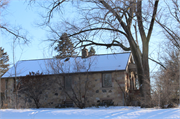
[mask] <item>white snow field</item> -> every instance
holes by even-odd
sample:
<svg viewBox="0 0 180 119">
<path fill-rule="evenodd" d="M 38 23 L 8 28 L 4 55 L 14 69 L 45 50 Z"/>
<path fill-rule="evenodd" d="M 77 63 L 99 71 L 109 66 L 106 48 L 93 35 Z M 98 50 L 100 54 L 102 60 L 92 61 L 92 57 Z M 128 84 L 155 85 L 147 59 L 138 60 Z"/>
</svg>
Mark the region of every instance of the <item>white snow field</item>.
<svg viewBox="0 0 180 119">
<path fill-rule="evenodd" d="M 119 106 L 115 107 L 110 107 L 106 108 L 104 107 L 96 108 L 94 107 L 82 109 L 69 108 L 61 109 L 54 109 L 48 108 L 42 109 L 44 108 L 38 109 L 0 109 L 0 119 L 180 119 L 180 108 L 162 109 L 146 108 L 132 107 L 122 106 Z"/>
</svg>

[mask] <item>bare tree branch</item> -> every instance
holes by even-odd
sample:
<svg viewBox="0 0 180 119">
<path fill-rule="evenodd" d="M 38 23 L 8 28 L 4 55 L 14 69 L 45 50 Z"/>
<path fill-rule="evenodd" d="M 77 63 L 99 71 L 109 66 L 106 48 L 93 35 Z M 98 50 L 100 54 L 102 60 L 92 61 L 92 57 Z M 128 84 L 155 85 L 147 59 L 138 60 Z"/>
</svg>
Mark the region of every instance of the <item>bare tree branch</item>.
<svg viewBox="0 0 180 119">
<path fill-rule="evenodd" d="M 108 48 L 112 47 L 113 46 L 120 46 L 123 50 L 128 51 L 130 51 L 130 47 L 126 47 L 121 43 L 115 40 L 113 40 L 111 44 L 107 44 L 95 42 L 90 40 L 82 40 L 81 42 L 80 40 L 80 44 L 82 42 L 91 42 L 89 44 L 81 45 L 80 47 L 88 46 L 93 45 L 106 46 Z M 115 44 L 116 41 L 117 44 Z"/>
<path fill-rule="evenodd" d="M 5 30 L 9 33 L 13 35 L 14 37 L 15 35 L 15 39 L 23 39 L 24 41 L 25 44 L 26 42 L 27 44 L 28 40 L 26 37 L 19 34 L 19 30 L 16 32 L 14 32 L 6 27 L 0 25 L 0 29 L 1 28 Z"/>
<path fill-rule="evenodd" d="M 146 38 L 146 37 L 143 25 L 142 12 L 141 10 L 142 6 L 142 1 L 140 0 L 137 2 L 137 11 L 136 15 L 137 15 L 138 26 L 141 37 L 142 40 L 145 40 Z"/>
<path fill-rule="evenodd" d="M 52 16 L 52 12 L 55 11 L 53 10 L 60 6 L 64 1 L 65 3 L 65 0 L 60 1 L 61 0 L 57 0 L 59 1 L 55 1 L 53 4 L 53 7 L 49 9 L 51 10 L 48 12 L 48 19 L 47 23 L 49 23 Z"/>
<path fill-rule="evenodd" d="M 180 37 L 177 35 L 179 34 L 177 34 L 172 30 L 163 24 L 161 23 L 157 20 L 156 21 L 168 34 L 171 38 L 167 38 L 170 40 L 171 40 L 175 47 L 176 46 L 179 50 L 180 48 L 180 43 L 179 45 Z"/>
<path fill-rule="evenodd" d="M 153 28 L 154 24 L 153 26 L 155 20 L 155 16 L 156 16 L 158 4 L 159 0 L 156 0 L 154 6 L 153 14 L 152 17 L 149 29 L 147 37 L 148 42 L 149 42 L 152 32 Z"/>
<path fill-rule="evenodd" d="M 126 36 L 127 38 L 127 34 L 117 29 L 103 28 L 94 28 L 90 29 L 82 30 L 78 32 L 71 35 L 69 35 L 69 37 L 80 34 L 84 32 L 96 30 L 103 30 L 116 31 Z"/>
<path fill-rule="evenodd" d="M 149 59 L 154 62 L 158 64 L 164 68 L 165 70 L 166 68 L 162 63 L 155 60 L 149 57 L 148 59 Z"/>
</svg>

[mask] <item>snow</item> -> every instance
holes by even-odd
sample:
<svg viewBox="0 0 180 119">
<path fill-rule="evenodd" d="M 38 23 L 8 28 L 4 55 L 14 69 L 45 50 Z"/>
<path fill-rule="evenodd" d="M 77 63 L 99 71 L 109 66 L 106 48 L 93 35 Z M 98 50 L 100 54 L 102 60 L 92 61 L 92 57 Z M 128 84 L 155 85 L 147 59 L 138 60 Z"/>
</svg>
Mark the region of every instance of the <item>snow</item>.
<svg viewBox="0 0 180 119">
<path fill-rule="evenodd" d="M 18 62 L 3 75 L 2 78 L 13 77 L 15 77 L 15 73 L 17 77 L 24 76 L 25 76 L 29 74 L 29 72 L 35 72 L 39 71 L 40 73 L 43 72 L 43 74 L 54 74 L 65 73 L 69 73 L 88 72 L 86 71 L 92 72 L 105 71 L 124 70 L 126 69 L 127 65 L 130 55 L 129 51 L 128 53 L 111 54 L 103 55 L 99 55 L 91 56 L 87 58 L 75 57 L 70 57 L 68 61 L 64 61 L 67 59 L 58 59 L 54 58 L 50 59 L 28 60 L 23 60 Z M 15 72 L 16 69 L 16 74 Z"/>
<path fill-rule="evenodd" d="M 38 109 L 0 109 L 0 119 L 180 119 L 180 108 L 163 109 L 145 108 L 133 107 L 121 106 L 118 106 L 114 107 L 107 107 L 109 108 L 102 107 L 98 108 L 94 107 L 82 109 L 71 108 L 59 109 L 54 109 L 48 108 L 42 109 L 44 108 Z"/>
</svg>

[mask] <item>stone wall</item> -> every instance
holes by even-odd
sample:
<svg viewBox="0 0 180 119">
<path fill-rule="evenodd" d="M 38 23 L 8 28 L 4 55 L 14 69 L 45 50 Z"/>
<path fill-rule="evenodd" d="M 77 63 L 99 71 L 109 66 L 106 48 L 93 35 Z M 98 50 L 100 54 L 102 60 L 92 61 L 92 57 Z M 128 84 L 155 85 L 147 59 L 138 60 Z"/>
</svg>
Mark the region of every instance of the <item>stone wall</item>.
<svg viewBox="0 0 180 119">
<path fill-rule="evenodd" d="M 83 101 L 85 96 L 86 100 L 86 106 L 90 106 L 97 105 L 97 103 L 100 99 L 100 101 L 105 100 L 111 100 L 113 101 L 115 105 L 124 105 L 124 96 L 120 87 L 124 90 L 125 90 L 125 71 L 119 71 L 115 72 L 107 72 L 112 74 L 112 87 L 110 87 L 106 88 L 102 87 L 102 74 L 104 73 L 91 73 L 85 74 L 87 73 L 79 74 L 73 74 L 71 75 L 73 80 L 72 83 L 72 87 L 75 91 L 77 94 L 77 97 L 82 99 Z M 66 101 L 70 100 L 68 96 L 65 94 L 64 89 L 63 87 L 59 85 L 57 81 L 61 81 L 63 85 L 62 79 L 63 81 L 63 75 L 59 76 L 50 76 L 50 80 L 54 81 L 54 83 L 43 92 L 40 100 L 41 106 L 41 107 L 48 108 L 54 108 L 65 101 Z M 6 103 L 8 103 L 8 108 L 14 108 L 15 106 L 15 99 L 14 84 L 14 80 L 12 79 L 8 79 L 8 88 L 7 92 Z M 35 105 L 33 100 L 28 98 L 24 95 L 19 93 L 17 97 L 18 97 L 17 102 L 18 108 L 35 108 Z M 77 92 L 79 87 L 81 88 L 81 97 Z M 69 95 L 73 97 L 72 95 L 72 91 L 68 90 L 66 90 L 69 94 Z M 85 93 L 85 84 L 88 83 L 86 90 L 87 88 L 86 96 Z"/>
<path fill-rule="evenodd" d="M 1 79 L 1 84 L 0 91 L 3 92 L 5 91 L 5 79 Z"/>
<path fill-rule="evenodd" d="M 12 108 L 16 107 L 15 106 L 14 103 L 15 105 L 14 100 L 15 102 L 15 97 L 14 93 L 15 95 L 14 90 L 14 79 L 12 78 L 8 78 L 10 79 L 1 79 L 4 80 L 4 86 L 5 84 L 4 88 L 5 87 L 4 91 L 4 95 L 3 106 L 5 105 L 5 107 Z"/>
</svg>

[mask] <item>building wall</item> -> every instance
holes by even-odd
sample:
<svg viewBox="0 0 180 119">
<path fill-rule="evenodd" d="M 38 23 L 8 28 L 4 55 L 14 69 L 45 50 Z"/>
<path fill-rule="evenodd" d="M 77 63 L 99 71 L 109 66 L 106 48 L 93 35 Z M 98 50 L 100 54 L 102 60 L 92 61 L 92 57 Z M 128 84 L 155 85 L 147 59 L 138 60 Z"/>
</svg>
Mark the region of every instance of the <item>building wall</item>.
<svg viewBox="0 0 180 119">
<path fill-rule="evenodd" d="M 15 97 L 14 93 L 15 95 L 14 90 L 14 79 L 12 78 L 8 78 L 10 79 L 4 79 L 0 80 L 3 81 L 5 89 L 4 88 L 3 106 L 10 108 L 14 108 L 14 101 Z"/>
<path fill-rule="evenodd" d="M 5 91 L 5 79 L 1 79 L 1 88 L 0 86 L 1 92 L 3 92 Z"/>
<path fill-rule="evenodd" d="M 124 105 L 124 96 L 121 89 L 125 90 L 125 71 L 118 71 L 116 72 L 109 72 L 112 76 L 112 87 L 102 87 L 102 77 L 103 73 L 91 73 L 85 74 L 87 73 L 81 74 L 73 74 L 71 75 L 73 79 L 72 86 L 76 93 L 78 98 L 84 100 L 85 98 L 83 97 L 86 97 L 86 106 L 90 106 L 97 105 L 98 100 L 99 101 L 106 100 L 111 100 L 113 101 L 115 105 Z M 63 75 L 60 76 L 50 76 L 50 80 L 54 81 L 53 85 L 49 86 L 42 94 L 40 101 L 41 107 L 52 108 L 54 108 L 65 101 L 69 101 L 70 100 L 63 90 L 63 86 L 59 84 L 56 81 L 61 81 L 64 85 L 63 80 Z M 15 97 L 14 84 L 14 80 L 12 79 L 8 79 L 7 84 L 8 85 L 7 90 L 7 96 L 4 104 L 8 104 L 8 108 L 14 108 L 15 106 Z M 33 108 L 36 106 L 35 105 L 33 100 L 28 98 L 24 95 L 20 93 L 19 93 L 17 97 L 17 107 L 20 108 Z M 72 95 L 72 91 L 68 90 L 66 90 L 71 97 L 73 97 Z M 85 96 L 85 84 L 88 83 L 87 86 L 87 91 Z M 79 86 L 81 89 L 81 96 L 77 93 L 79 90 Z"/>
</svg>

